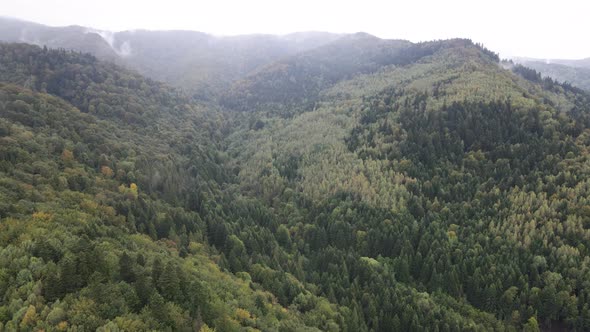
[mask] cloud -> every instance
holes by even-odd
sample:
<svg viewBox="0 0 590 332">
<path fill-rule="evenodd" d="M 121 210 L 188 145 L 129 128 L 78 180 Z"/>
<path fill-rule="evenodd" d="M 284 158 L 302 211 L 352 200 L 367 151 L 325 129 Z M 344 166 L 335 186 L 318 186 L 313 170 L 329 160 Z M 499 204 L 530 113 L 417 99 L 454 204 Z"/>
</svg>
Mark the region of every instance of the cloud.
<svg viewBox="0 0 590 332">
<path fill-rule="evenodd" d="M 88 28 L 85 33 L 95 33 L 102 37 L 106 41 L 116 54 L 122 57 L 129 57 L 132 53 L 132 49 L 129 41 L 123 41 L 117 48 L 116 42 L 116 38 L 115 34 L 111 31 L 99 30 Z"/>
</svg>

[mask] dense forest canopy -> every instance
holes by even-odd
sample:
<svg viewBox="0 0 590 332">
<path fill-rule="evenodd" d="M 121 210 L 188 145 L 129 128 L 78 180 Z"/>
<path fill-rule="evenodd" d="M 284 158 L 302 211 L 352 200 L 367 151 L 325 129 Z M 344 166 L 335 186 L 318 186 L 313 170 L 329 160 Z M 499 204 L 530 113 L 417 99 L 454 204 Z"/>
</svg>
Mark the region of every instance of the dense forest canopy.
<svg viewBox="0 0 590 332">
<path fill-rule="evenodd" d="M 497 54 L 466 39 L 414 43 L 381 39 L 365 34 L 336 36 L 308 35 L 282 39 L 284 53 L 276 53 L 277 38 L 224 40 L 249 64 L 240 68 L 220 66 L 231 75 L 219 81 L 198 72 L 199 85 L 176 77 L 173 88 L 145 69 L 166 72 L 155 63 L 139 63 L 134 67 L 152 79 L 104 60 L 102 55 L 16 43 L 0 44 L 0 331 L 451 331 L 537 331 L 541 329 L 590 330 L 590 95 L 582 89 L 544 77 L 531 68 L 500 62 Z M 152 35 L 141 34 L 146 52 Z M 249 53 L 258 42 L 269 47 Z M 170 36 L 160 35 L 161 43 L 173 42 Z M 305 46 L 291 44 L 303 37 Z M 207 84 L 225 87 L 208 90 Z"/>
</svg>

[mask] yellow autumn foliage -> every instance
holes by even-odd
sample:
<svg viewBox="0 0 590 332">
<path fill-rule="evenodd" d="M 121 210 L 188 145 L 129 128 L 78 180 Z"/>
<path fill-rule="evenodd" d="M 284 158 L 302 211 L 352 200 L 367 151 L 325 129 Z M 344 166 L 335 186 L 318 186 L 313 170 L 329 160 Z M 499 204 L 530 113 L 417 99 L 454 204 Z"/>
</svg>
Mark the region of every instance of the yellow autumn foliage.
<svg viewBox="0 0 590 332">
<path fill-rule="evenodd" d="M 26 311 L 20 324 L 21 328 L 25 328 L 29 326 L 33 326 L 36 322 L 37 318 L 36 308 L 32 305 L 29 305 L 28 309 Z"/>
<path fill-rule="evenodd" d="M 135 199 L 136 198 L 138 197 L 138 188 L 136 184 L 135 183 L 131 183 L 130 186 L 130 190 L 133 194 Z"/>
<path fill-rule="evenodd" d="M 215 332 L 215 329 L 211 328 L 206 324 L 205 324 L 200 328 L 199 332 Z"/>
<path fill-rule="evenodd" d="M 39 221 L 47 221 L 51 220 L 52 216 L 52 214 L 45 212 L 40 211 L 33 213 L 33 215 L 32 216 L 34 220 Z"/>
<path fill-rule="evenodd" d="M 101 166 L 100 171 L 104 176 L 109 178 L 113 177 L 114 173 L 114 172 L 110 167 L 106 166 Z"/>
<path fill-rule="evenodd" d="M 64 149 L 61 156 L 62 161 L 66 163 L 70 163 L 73 162 L 74 158 L 74 156 L 73 152 L 67 149 Z"/>
<path fill-rule="evenodd" d="M 67 321 L 63 321 L 59 323 L 58 322 L 57 329 L 60 331 L 66 331 L 68 327 L 68 325 Z"/>
<path fill-rule="evenodd" d="M 237 308 L 236 311 L 236 316 L 239 320 L 243 320 L 242 321 L 250 318 L 251 314 L 246 310 L 242 308 Z"/>
</svg>

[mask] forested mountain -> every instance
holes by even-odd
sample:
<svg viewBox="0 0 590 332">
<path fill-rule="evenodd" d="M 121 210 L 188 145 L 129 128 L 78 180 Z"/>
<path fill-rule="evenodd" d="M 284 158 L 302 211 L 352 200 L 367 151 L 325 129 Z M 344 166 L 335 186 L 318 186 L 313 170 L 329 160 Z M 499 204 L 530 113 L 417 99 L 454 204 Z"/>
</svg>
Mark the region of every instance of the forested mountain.
<svg viewBox="0 0 590 332">
<path fill-rule="evenodd" d="M 11 42 L 23 42 L 51 48 L 61 48 L 93 54 L 100 59 L 112 62 L 138 71 L 148 77 L 186 88 L 204 99 L 213 99 L 233 82 L 258 67 L 278 59 L 314 48 L 338 39 L 341 35 L 321 32 L 302 32 L 282 36 L 264 35 L 252 35 L 221 37 L 193 31 L 157 31 L 137 30 L 114 32 L 76 26 L 64 27 L 50 27 L 30 22 L 0 17 L 0 41 Z"/>
<path fill-rule="evenodd" d="M 381 39 L 360 32 L 329 41 L 329 35 L 290 35 L 288 52 L 271 55 L 278 37 L 256 36 L 231 41 L 245 49 L 261 48 L 260 57 L 247 57 L 252 63 L 238 68 L 227 48 L 222 80 L 197 73 L 197 85 L 185 80 L 180 90 L 83 53 L 23 44 L 0 44 L 0 297 L 0 330 L 147 331 L 487 331 L 590 330 L 590 183 L 590 95 L 576 87 L 545 78 L 531 68 L 501 64 L 496 54 L 466 39 L 414 43 Z M 159 53 L 155 46 L 211 38 L 195 32 L 155 33 L 137 32 L 135 47 L 145 47 L 141 54 Z M 134 61 L 134 66 L 168 73 L 155 62 Z M 159 50 L 163 62 L 174 61 L 174 51 Z M 214 93 L 200 86 L 232 86 Z M 150 44 L 158 34 L 161 44 Z"/>
<path fill-rule="evenodd" d="M 249 126 L 231 136 L 230 156 L 239 168 L 243 191 L 266 199 L 271 206 L 293 205 L 291 196 L 303 196 L 306 215 L 288 218 L 302 221 L 291 225 L 304 236 L 303 251 L 306 256 L 318 257 L 313 269 L 322 271 L 307 278 L 322 285 L 324 294 L 350 303 L 361 297 L 360 308 L 375 306 L 373 314 L 364 313 L 369 329 L 388 331 L 397 329 L 397 323 L 388 320 L 395 297 L 386 290 L 393 286 L 379 286 L 376 295 L 371 282 L 364 284 L 353 273 L 349 278 L 360 282 L 358 294 L 347 285 L 351 262 L 342 258 L 349 254 L 378 259 L 373 263 L 392 268 L 396 282 L 432 294 L 446 294 L 494 315 L 508 325 L 499 329 L 532 327 L 537 320 L 548 325 L 568 324 L 581 330 L 588 313 L 585 286 L 572 286 L 587 279 L 577 277 L 589 272 L 583 263 L 587 232 L 584 217 L 578 214 L 584 208 L 586 193 L 576 191 L 584 186 L 585 144 L 583 139 L 587 122 L 588 98 L 582 91 L 550 81 L 528 81 L 518 76 L 531 76 L 521 70 L 517 75 L 500 68 L 495 55 L 467 41 L 448 41 L 439 49 L 436 43 L 425 43 L 422 47 L 436 50 L 407 64 L 386 66 L 377 71 L 340 82 L 320 92 L 314 109 L 285 118 L 270 115 L 263 109 L 264 118 L 250 115 Z M 435 328 L 422 317 L 413 321 L 401 317 L 402 330 Z M 576 180 L 566 185 L 565 174 L 575 174 Z M 324 265 L 328 260 L 332 265 L 329 270 Z M 564 192 L 572 192 L 570 201 Z M 575 271 L 567 282 L 569 271 Z"/>
<path fill-rule="evenodd" d="M 553 60 L 543 61 L 536 59 L 517 58 L 513 60 L 517 63 L 528 67 L 534 69 L 544 76 L 552 78 L 561 82 L 567 82 L 587 91 L 590 91 L 590 59 L 576 60 Z"/>
<path fill-rule="evenodd" d="M 586 68 L 582 67 L 575 67 L 558 64 L 549 64 L 541 62 L 528 62 L 523 65 L 536 70 L 544 76 L 550 77 L 562 82 L 566 82 L 590 92 L 590 67 Z"/>
<path fill-rule="evenodd" d="M 79 26 L 57 27 L 51 27 L 40 24 L 4 17 L 0 17 L 0 40 L 6 42 L 21 42 L 56 48 L 61 48 L 83 52 L 92 54 L 104 60 L 114 61 L 118 58 L 116 50 L 113 49 L 106 40 L 96 33 L 87 33 L 89 29 Z"/>
<path fill-rule="evenodd" d="M 404 40 L 383 40 L 365 33 L 358 33 L 340 39 L 334 42 L 271 64 L 257 70 L 242 80 L 236 82 L 230 91 L 222 98 L 222 103 L 231 108 L 240 110 L 283 109 L 290 110 L 312 108 L 317 101 L 320 92 L 340 81 L 353 78 L 358 75 L 372 73 L 386 66 L 393 65 L 402 66 L 410 64 L 445 48 L 462 46 L 471 41 L 457 39 L 449 41 L 414 44 Z"/>
</svg>

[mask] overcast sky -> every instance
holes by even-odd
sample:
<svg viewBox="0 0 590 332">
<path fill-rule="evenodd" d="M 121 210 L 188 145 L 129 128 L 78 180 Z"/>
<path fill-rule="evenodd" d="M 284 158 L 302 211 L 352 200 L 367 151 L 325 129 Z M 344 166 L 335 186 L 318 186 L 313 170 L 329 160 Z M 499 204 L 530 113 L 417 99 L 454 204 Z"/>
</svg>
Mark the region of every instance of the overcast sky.
<svg viewBox="0 0 590 332">
<path fill-rule="evenodd" d="M 331 0 L 213 0 L 209 1 L 187 0 L 168 0 L 164 1 L 136 0 L 1 0 L 0 15 L 14 17 L 54 26 L 79 25 L 108 30 L 147 29 L 177 29 L 196 30 L 221 35 L 256 33 L 284 34 L 289 32 L 315 30 L 334 32 L 367 32 L 382 38 L 395 38 L 419 41 L 457 37 L 470 38 L 501 54 L 502 57 L 523 56 L 542 58 L 566 58 L 573 59 L 590 57 L 590 0 L 535 1 L 531 0 L 408 0 L 404 1 L 390 0 L 335 1 Z"/>
</svg>

